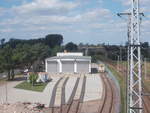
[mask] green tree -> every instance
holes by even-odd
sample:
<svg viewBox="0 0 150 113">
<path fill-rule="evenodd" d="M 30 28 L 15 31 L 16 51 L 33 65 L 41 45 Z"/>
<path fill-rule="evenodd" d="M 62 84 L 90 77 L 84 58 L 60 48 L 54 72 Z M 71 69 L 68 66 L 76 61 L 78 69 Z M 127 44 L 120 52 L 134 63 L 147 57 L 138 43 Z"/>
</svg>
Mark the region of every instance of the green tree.
<svg viewBox="0 0 150 113">
<path fill-rule="evenodd" d="M 34 39 L 27 40 L 15 39 L 11 39 L 7 42 L 5 42 L 5 39 L 0 40 L 0 72 L 4 72 L 4 71 L 8 73 L 8 79 L 10 80 L 14 79 L 15 73 L 14 75 L 14 70 L 17 69 L 24 69 L 26 68 L 31 69 L 32 66 L 33 71 L 38 72 L 36 71 L 41 71 L 41 63 L 42 65 L 45 61 L 45 58 L 49 57 L 56 54 L 56 53 L 62 49 L 61 45 L 63 42 L 63 35 L 53 34 L 52 35 L 48 35 L 44 38 Z"/>
<path fill-rule="evenodd" d="M 34 72 L 41 71 L 40 66 L 41 68 L 41 63 L 44 62 L 45 62 L 45 58 L 46 58 L 52 55 L 50 54 L 52 53 L 50 48 L 48 48 L 50 47 L 41 43 L 38 44 L 36 44 L 31 47 L 31 52 L 32 56 L 31 65 L 33 65 L 33 70 Z"/>
<path fill-rule="evenodd" d="M 54 48 L 56 46 L 61 46 L 61 45 L 63 42 L 63 36 L 62 35 L 54 34 L 50 35 L 52 34 L 48 35 L 45 37 L 45 44 L 52 48 Z"/>
<path fill-rule="evenodd" d="M 4 61 L 2 61 L 3 65 L 2 63 L 3 69 L 4 71 L 5 69 L 8 73 L 8 80 L 13 79 L 14 75 L 15 61 L 14 63 L 13 56 L 13 51 L 11 47 L 9 46 L 11 45 L 6 45 L 1 52 L 1 56 L 3 56 L 2 60 Z"/>
<path fill-rule="evenodd" d="M 2 55 L 3 53 L 2 49 L 1 51 L 0 49 L 0 73 L 4 72 L 4 56 Z"/>
<path fill-rule="evenodd" d="M 52 54 L 50 55 L 55 56 L 56 56 L 57 52 L 63 51 L 61 50 L 63 49 L 59 46 L 55 46 L 52 50 Z"/>
<path fill-rule="evenodd" d="M 141 47 L 142 52 L 141 50 L 142 55 L 146 58 L 149 58 L 150 56 L 149 48 L 150 50 L 149 45 L 149 43 L 147 42 L 145 42 L 141 44 L 142 48 Z"/>
<path fill-rule="evenodd" d="M 78 46 L 72 42 L 70 42 L 65 45 L 65 50 L 69 51 L 70 52 L 74 52 L 78 51 Z"/>
<path fill-rule="evenodd" d="M 36 82 L 37 78 L 38 80 L 38 75 L 35 73 L 30 73 L 29 79 L 31 84 L 34 86 Z"/>
<path fill-rule="evenodd" d="M 3 39 L 0 40 L 0 48 L 3 48 L 5 41 L 4 37 Z"/>
</svg>

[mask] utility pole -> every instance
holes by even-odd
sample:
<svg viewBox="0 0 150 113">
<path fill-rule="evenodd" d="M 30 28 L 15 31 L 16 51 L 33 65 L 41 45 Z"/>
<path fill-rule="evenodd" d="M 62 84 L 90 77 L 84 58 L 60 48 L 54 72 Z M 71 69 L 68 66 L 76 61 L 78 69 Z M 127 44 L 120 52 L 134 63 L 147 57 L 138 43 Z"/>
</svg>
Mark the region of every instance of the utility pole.
<svg viewBox="0 0 150 113">
<path fill-rule="evenodd" d="M 139 14 L 139 0 L 131 0 L 132 2 L 131 13 L 127 13 L 129 16 L 130 14 L 130 31 L 128 31 L 130 34 L 128 41 L 128 53 L 129 69 L 127 87 L 127 113 L 141 113 L 143 112 L 142 97 L 142 89 L 141 68 L 141 52 L 140 35 L 140 15 L 142 14 L 143 16 L 143 13 Z"/>
<path fill-rule="evenodd" d="M 118 73 L 120 70 L 119 61 L 120 59 L 119 54 L 117 57 L 117 67 Z"/>
<path fill-rule="evenodd" d="M 120 69 L 120 73 L 123 69 L 121 68 L 122 60 L 122 47 L 121 44 L 119 48 L 120 50 L 120 61 L 119 65 Z"/>
<path fill-rule="evenodd" d="M 127 68 L 126 83 L 126 109 L 127 113 L 130 113 L 128 112 L 129 110 L 129 105 L 128 107 L 129 103 L 129 97 L 128 92 L 130 91 L 129 88 L 130 84 L 129 86 L 130 82 L 130 77 L 129 79 L 130 75 L 129 77 L 130 73 L 130 70 L 129 72 L 130 68 L 130 48 L 129 44 L 130 46 L 131 36 L 131 13 L 118 13 L 117 15 L 120 17 L 124 16 L 128 16 L 127 31 L 128 42 L 127 43 Z"/>
<path fill-rule="evenodd" d="M 119 50 L 120 48 L 120 62 L 122 62 L 122 46 L 121 44 Z"/>
<path fill-rule="evenodd" d="M 147 77 L 147 58 L 144 58 L 144 66 L 145 70 L 144 68 L 145 73 L 145 77 L 144 77 L 146 81 Z"/>
<path fill-rule="evenodd" d="M 85 49 L 85 56 L 88 56 L 88 49 L 89 51 L 88 45 Z"/>
</svg>

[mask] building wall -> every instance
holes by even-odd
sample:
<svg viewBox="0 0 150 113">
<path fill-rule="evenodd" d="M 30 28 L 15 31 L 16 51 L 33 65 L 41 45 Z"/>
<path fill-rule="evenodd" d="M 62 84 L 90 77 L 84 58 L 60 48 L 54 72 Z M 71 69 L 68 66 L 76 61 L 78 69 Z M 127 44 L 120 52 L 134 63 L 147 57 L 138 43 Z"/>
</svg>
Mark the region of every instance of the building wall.
<svg viewBox="0 0 150 113">
<path fill-rule="evenodd" d="M 77 72 L 80 73 L 84 73 L 89 72 L 89 63 L 91 62 L 87 61 L 77 61 Z"/>
<path fill-rule="evenodd" d="M 46 72 L 51 73 L 90 73 L 91 71 L 91 61 L 89 60 L 84 60 L 76 61 L 75 59 L 73 60 L 74 59 L 70 60 L 72 59 L 65 60 L 67 59 L 63 60 L 57 59 L 58 60 L 48 61 L 46 59 Z"/>
<path fill-rule="evenodd" d="M 69 73 L 72 72 L 70 73 L 74 72 L 74 61 L 62 61 L 62 72 L 67 73 L 67 72 Z"/>
<path fill-rule="evenodd" d="M 53 72 L 51 73 L 60 72 L 58 70 L 59 66 L 57 61 L 47 61 L 47 72 Z"/>
</svg>

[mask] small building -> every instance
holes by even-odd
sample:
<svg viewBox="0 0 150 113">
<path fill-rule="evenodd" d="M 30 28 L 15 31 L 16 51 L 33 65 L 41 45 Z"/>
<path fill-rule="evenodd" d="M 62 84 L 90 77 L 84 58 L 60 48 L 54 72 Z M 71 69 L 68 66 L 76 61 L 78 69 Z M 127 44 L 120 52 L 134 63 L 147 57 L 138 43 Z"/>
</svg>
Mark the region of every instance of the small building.
<svg viewBox="0 0 150 113">
<path fill-rule="evenodd" d="M 57 53 L 57 56 L 48 58 L 45 60 L 46 64 L 45 62 L 46 68 L 46 72 L 51 73 L 91 73 L 91 57 L 89 56 L 83 56 L 83 53 Z"/>
<path fill-rule="evenodd" d="M 105 71 L 105 65 L 103 64 L 99 64 L 99 70 L 98 68 L 99 72 L 104 73 Z"/>
</svg>

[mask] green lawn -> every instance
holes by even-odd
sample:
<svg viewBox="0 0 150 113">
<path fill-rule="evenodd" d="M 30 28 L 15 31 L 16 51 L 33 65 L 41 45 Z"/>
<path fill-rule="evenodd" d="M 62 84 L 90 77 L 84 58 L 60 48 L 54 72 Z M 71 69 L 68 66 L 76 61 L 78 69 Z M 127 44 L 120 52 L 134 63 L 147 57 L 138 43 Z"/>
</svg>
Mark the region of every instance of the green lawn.
<svg viewBox="0 0 150 113">
<path fill-rule="evenodd" d="M 25 81 L 26 82 L 23 82 L 19 84 L 16 86 L 14 87 L 17 88 L 26 90 L 30 90 L 39 92 L 43 92 L 43 91 L 48 83 L 36 83 L 33 87 L 32 84 L 29 83 Z"/>
</svg>

